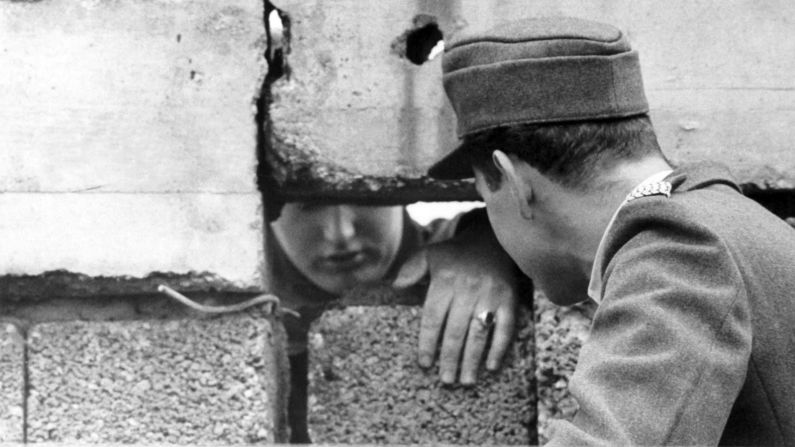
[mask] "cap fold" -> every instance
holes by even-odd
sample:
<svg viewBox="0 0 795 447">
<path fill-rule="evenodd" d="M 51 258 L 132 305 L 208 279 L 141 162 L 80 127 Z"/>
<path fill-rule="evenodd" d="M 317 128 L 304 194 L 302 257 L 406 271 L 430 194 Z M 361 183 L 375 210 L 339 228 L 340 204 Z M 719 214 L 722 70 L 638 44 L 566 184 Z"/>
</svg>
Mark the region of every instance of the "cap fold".
<svg viewBox="0 0 795 447">
<path fill-rule="evenodd" d="M 544 123 L 631 116 L 648 112 L 648 107 L 642 83 L 637 52 L 632 51 L 609 56 L 583 56 L 517 60 L 465 68 L 444 75 L 444 86 L 458 119 L 458 136 L 462 137 L 467 134 L 499 126 L 521 123 Z"/>
<path fill-rule="evenodd" d="M 457 117 L 457 133 L 459 138 L 488 129 L 517 124 L 568 122 L 628 117 L 648 113 L 648 104 L 644 91 L 638 53 L 631 48 L 624 33 L 610 25 L 568 17 L 550 17 L 514 21 L 482 33 L 471 34 L 454 40 L 445 52 L 443 64 L 443 81 L 445 90 Z M 438 178 L 461 178 L 473 175 L 466 156 L 459 146 L 430 169 L 429 175 Z"/>
</svg>

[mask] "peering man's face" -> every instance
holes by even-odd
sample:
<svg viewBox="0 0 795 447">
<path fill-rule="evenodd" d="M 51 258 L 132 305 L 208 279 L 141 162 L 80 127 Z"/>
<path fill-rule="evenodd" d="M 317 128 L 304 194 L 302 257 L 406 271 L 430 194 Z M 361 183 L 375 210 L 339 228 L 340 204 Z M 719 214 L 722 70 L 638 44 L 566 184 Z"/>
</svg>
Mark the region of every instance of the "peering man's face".
<svg viewBox="0 0 795 447">
<path fill-rule="evenodd" d="M 340 294 L 358 284 L 377 281 L 383 278 L 397 255 L 403 232 L 403 208 L 399 206 L 385 207 L 346 205 L 326 205 L 310 203 L 286 203 L 283 208 L 280 217 L 272 225 L 275 236 L 288 258 L 302 274 L 322 289 L 333 294 Z"/>
<path fill-rule="evenodd" d="M 504 179 L 497 189 L 491 185 L 484 174 L 475 168 L 475 185 L 477 191 L 485 203 L 490 224 L 499 242 L 520 268 L 525 269 L 519 261 L 523 258 L 521 241 L 523 232 L 520 230 L 521 224 L 518 220 L 519 210 L 515 208 L 515 203 Z"/>
<path fill-rule="evenodd" d="M 588 276 L 583 275 L 576 258 L 560 249 L 563 245 L 555 238 L 556 230 L 553 224 L 548 223 L 545 215 L 538 209 L 530 210 L 534 215 L 532 219 L 525 218 L 519 208 L 517 198 L 505 178 L 497 189 L 490 188 L 485 176 L 475 168 L 475 182 L 477 190 L 485 202 L 490 223 L 498 240 L 509 255 L 525 274 L 531 278 L 537 287 L 544 291 L 549 299 L 558 305 L 570 305 L 583 300 L 587 297 Z"/>
</svg>

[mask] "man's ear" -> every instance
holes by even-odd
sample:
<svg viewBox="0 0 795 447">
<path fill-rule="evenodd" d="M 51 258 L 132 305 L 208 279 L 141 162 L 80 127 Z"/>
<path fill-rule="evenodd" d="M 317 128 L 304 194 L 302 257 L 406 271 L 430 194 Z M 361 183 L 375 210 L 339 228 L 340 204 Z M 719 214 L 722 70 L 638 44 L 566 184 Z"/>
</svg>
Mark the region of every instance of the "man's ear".
<svg viewBox="0 0 795 447">
<path fill-rule="evenodd" d="M 519 172 L 519 167 L 515 160 L 511 159 L 508 155 L 501 151 L 495 150 L 492 154 L 493 161 L 495 165 L 501 173 L 507 184 L 517 201 L 517 205 L 521 214 L 525 219 L 532 220 L 533 216 L 531 204 L 533 197 L 533 192 L 532 187 Z"/>
</svg>

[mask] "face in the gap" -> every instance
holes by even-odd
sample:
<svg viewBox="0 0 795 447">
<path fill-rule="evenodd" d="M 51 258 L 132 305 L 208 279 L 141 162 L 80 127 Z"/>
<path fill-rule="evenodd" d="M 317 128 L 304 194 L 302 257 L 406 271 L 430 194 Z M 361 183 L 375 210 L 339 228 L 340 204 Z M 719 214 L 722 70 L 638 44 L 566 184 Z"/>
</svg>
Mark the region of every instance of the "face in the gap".
<svg viewBox="0 0 795 447">
<path fill-rule="evenodd" d="M 283 208 L 280 216 L 272 225 L 274 235 L 289 259 L 303 275 L 323 290 L 335 294 L 340 294 L 358 284 L 378 281 L 382 279 L 395 259 L 400 245 L 403 229 L 403 208 L 399 206 L 386 207 L 349 205 L 325 205 L 313 203 L 286 203 Z"/>
</svg>

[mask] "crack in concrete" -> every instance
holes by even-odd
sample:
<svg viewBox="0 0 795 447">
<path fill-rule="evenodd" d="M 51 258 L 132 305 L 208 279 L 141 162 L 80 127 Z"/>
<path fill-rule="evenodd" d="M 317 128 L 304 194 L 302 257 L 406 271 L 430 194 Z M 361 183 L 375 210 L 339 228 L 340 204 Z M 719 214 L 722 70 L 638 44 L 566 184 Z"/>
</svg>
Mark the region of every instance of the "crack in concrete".
<svg viewBox="0 0 795 447">
<path fill-rule="evenodd" d="M 23 369 L 22 373 L 23 377 L 22 402 L 22 442 L 27 445 L 28 439 L 28 416 L 29 412 L 28 407 L 28 403 L 30 396 L 30 384 L 28 362 L 29 350 L 27 340 L 27 331 L 22 332 L 22 328 L 18 328 L 22 333 L 23 339 Z"/>
</svg>

